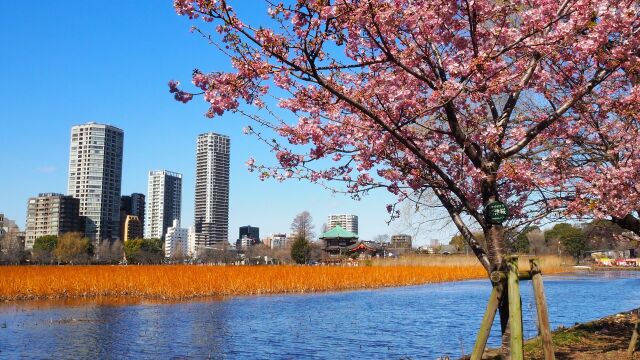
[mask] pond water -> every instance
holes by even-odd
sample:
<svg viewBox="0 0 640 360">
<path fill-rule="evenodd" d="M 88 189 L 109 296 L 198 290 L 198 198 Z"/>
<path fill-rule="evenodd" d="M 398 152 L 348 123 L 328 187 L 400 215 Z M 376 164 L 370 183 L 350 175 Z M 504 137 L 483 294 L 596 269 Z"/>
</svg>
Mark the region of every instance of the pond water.
<svg viewBox="0 0 640 360">
<path fill-rule="evenodd" d="M 0 305 L 0 358 L 119 358 L 308 359 L 378 358 L 383 359 L 433 359 L 446 354 L 454 358 L 471 351 L 491 288 L 488 281 L 466 281 L 460 282 L 374 290 L 302 295 L 248 297 L 166 304 L 158 303 L 119 304 L 92 302 L 59 303 L 27 302 Z M 598 272 L 544 277 L 550 316 L 553 328 L 569 325 L 640 307 L 640 272 Z M 521 282 L 525 333 L 528 338 L 536 335 L 535 312 L 531 283 Z M 499 326 L 496 321 L 489 345 L 495 348 L 499 343 Z"/>
</svg>

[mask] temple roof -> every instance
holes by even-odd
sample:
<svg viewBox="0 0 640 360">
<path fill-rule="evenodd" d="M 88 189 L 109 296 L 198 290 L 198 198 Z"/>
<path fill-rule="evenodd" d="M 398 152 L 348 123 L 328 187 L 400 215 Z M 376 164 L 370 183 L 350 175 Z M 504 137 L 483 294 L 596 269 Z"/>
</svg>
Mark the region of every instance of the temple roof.
<svg viewBox="0 0 640 360">
<path fill-rule="evenodd" d="M 378 251 L 382 249 L 380 245 L 370 241 L 359 241 L 353 245 L 347 246 L 347 250 L 350 251 L 362 250 L 373 251 Z"/>
<path fill-rule="evenodd" d="M 353 239 L 357 239 L 358 235 L 346 230 L 340 226 L 338 225 L 336 226 L 330 230 L 324 233 L 320 236 L 320 239 L 334 239 L 338 238 Z"/>
</svg>

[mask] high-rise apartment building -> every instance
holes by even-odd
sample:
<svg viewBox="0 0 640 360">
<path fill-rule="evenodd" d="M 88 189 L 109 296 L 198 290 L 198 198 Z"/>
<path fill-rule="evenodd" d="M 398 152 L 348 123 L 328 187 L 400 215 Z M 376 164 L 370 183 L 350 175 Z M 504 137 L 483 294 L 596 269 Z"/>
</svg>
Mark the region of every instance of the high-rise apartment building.
<svg viewBox="0 0 640 360">
<path fill-rule="evenodd" d="M 35 241 L 39 236 L 52 235 L 58 236 L 67 232 L 82 231 L 81 219 L 79 215 L 79 210 L 80 200 L 73 197 L 55 193 L 41 193 L 37 197 L 33 197 L 28 200 L 28 207 L 27 222 L 25 234 L 25 248 L 32 249 Z"/>
<path fill-rule="evenodd" d="M 139 234 L 134 234 L 137 238 L 142 237 L 142 233 L 144 228 L 145 206 L 145 194 L 133 193 L 130 195 L 121 196 L 120 207 L 120 239 L 124 241 L 128 239 L 125 235 L 125 223 L 129 215 L 135 216 L 138 220 L 140 228 Z M 133 233 L 129 232 L 129 236 Z"/>
<path fill-rule="evenodd" d="M 181 220 L 181 214 L 182 174 L 163 170 L 149 171 L 148 187 L 144 233 L 145 238 L 153 238 L 164 239 L 167 229 L 172 226 L 174 220 Z"/>
<path fill-rule="evenodd" d="M 85 234 L 94 241 L 111 240 L 119 237 L 120 217 L 120 201 L 124 134 L 121 129 L 108 125 L 99 124 L 91 122 L 86 124 L 73 126 L 71 132 L 68 190 L 68 195 L 80 200 L 80 216 L 85 216 Z"/>
<path fill-rule="evenodd" d="M 327 221 L 327 230 L 331 230 L 338 225 L 344 229 L 355 234 L 358 234 L 358 216 L 345 214 L 341 214 L 339 215 L 329 215 Z"/>
<path fill-rule="evenodd" d="M 194 211 L 195 215 L 196 247 L 225 247 L 228 243 L 229 184 L 230 148 L 230 140 L 228 136 L 212 133 L 206 133 L 198 136 L 196 154 L 196 170 L 195 203 Z"/>
</svg>

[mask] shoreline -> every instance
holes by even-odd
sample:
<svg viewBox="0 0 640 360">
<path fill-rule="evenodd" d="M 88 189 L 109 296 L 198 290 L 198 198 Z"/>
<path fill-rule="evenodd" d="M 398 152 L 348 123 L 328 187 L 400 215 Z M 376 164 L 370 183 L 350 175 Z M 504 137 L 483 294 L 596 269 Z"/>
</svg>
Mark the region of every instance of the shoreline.
<svg viewBox="0 0 640 360">
<path fill-rule="evenodd" d="M 587 360 L 592 359 L 640 359 L 640 351 L 636 351 L 632 357 L 628 357 L 627 351 L 635 324 L 634 313 L 638 314 L 639 308 L 610 315 L 594 320 L 567 327 L 560 327 L 552 332 L 554 351 L 557 359 Z M 535 337 L 524 341 L 524 359 L 543 360 L 544 356 L 540 337 Z M 493 360 L 501 359 L 500 349 L 487 349 L 482 358 Z M 461 359 L 469 359 L 468 355 Z"/>
<path fill-rule="evenodd" d="M 630 267 L 616 266 L 618 267 L 613 266 L 609 267 L 603 266 L 593 266 L 591 271 L 640 271 L 640 267 Z"/>
</svg>

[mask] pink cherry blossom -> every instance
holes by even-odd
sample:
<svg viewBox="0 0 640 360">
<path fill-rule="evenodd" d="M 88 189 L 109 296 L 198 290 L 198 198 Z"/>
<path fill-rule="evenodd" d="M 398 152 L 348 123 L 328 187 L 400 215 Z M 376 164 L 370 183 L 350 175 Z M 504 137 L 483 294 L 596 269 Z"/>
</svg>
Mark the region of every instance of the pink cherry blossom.
<svg viewBox="0 0 640 360">
<path fill-rule="evenodd" d="M 498 225 L 485 221 L 484 206 L 497 200 L 508 204 L 512 216 L 506 225 L 512 229 L 553 214 L 568 216 L 620 216 L 638 207 L 638 196 L 625 203 L 624 196 L 638 190 L 637 127 L 638 89 L 634 84 L 639 69 L 640 27 L 638 2 L 607 0 L 480 1 L 464 2 L 433 0 L 338 0 L 331 3 L 301 0 L 289 5 L 275 4 L 264 8 L 277 24 L 248 24 L 241 20 L 228 1 L 175 0 L 176 13 L 193 19 L 205 17 L 203 32 L 212 27 L 211 39 L 229 54 L 233 72 L 194 72 L 192 80 L 209 106 L 206 116 L 215 117 L 230 111 L 246 114 L 258 125 L 280 136 L 275 140 L 254 129 L 251 133 L 270 147 L 278 163 L 260 168 L 260 179 L 302 178 L 359 197 L 374 189 L 386 188 L 401 201 L 413 201 L 419 206 L 435 196 L 487 270 L 500 264 L 505 245 Z M 183 92 L 174 81 L 169 88 L 179 101 L 189 101 L 193 93 Z M 485 249 L 472 233 L 469 229 L 482 229 L 488 241 Z M 582 159 L 591 145 L 597 147 L 602 158 Z M 601 135 L 613 139 L 616 145 L 608 149 Z"/>
</svg>

